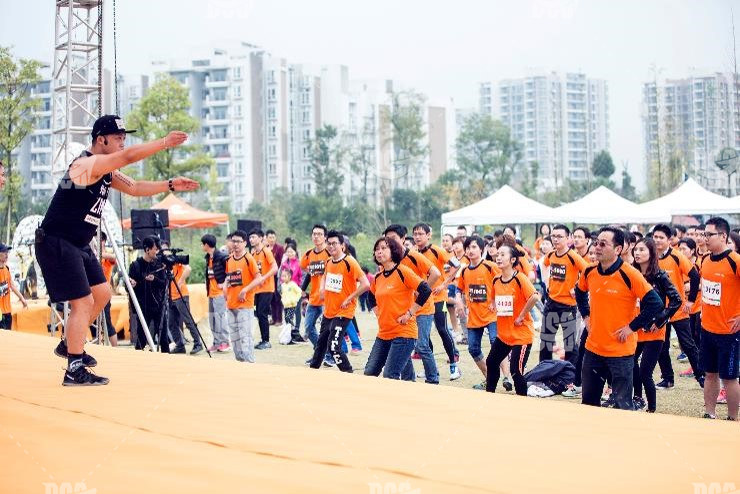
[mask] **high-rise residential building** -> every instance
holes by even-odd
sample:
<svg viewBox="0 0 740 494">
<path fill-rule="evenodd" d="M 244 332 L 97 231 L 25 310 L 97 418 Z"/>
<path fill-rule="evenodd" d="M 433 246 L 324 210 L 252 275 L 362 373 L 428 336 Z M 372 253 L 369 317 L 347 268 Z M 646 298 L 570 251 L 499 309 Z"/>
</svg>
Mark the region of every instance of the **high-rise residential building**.
<svg viewBox="0 0 740 494">
<path fill-rule="evenodd" d="M 538 166 L 538 183 L 545 188 L 556 188 L 563 184 L 565 179 L 580 181 L 588 179 L 593 158 L 602 150 L 609 151 L 609 118 L 608 87 L 606 81 L 588 78 L 583 73 L 567 73 L 563 75 L 554 72 L 547 74 L 530 76 L 518 79 L 506 79 L 496 83 L 486 82 L 479 85 L 479 112 L 501 120 L 511 131 L 512 138 L 521 144 L 523 156 L 522 161 L 529 165 L 536 162 Z"/>
<path fill-rule="evenodd" d="M 149 76 L 140 74 L 136 75 L 123 75 L 119 74 L 117 82 L 117 93 L 110 95 L 111 108 L 111 112 L 118 112 L 119 116 L 124 117 L 133 110 L 138 103 L 146 94 L 149 88 Z M 119 101 L 116 109 L 116 97 Z"/>
<path fill-rule="evenodd" d="M 728 184 L 728 175 L 714 164 L 717 154 L 725 147 L 740 149 L 740 84 L 733 84 L 734 74 L 716 73 L 710 75 L 648 82 L 643 85 L 643 110 L 642 114 L 645 158 L 649 176 L 656 172 L 658 166 L 676 168 L 674 174 L 691 176 L 708 189 L 721 193 L 737 194 L 737 173 Z"/>
</svg>

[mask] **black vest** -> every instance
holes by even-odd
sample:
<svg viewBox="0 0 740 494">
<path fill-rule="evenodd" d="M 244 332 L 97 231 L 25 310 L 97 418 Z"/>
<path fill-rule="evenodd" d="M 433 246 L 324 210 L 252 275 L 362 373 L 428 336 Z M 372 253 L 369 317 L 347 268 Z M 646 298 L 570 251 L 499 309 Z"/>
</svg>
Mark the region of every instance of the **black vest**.
<svg viewBox="0 0 740 494">
<path fill-rule="evenodd" d="M 75 185 L 70 178 L 69 167 L 64 176 L 61 180 L 55 192 L 41 226 L 46 234 L 63 238 L 79 247 L 87 246 L 97 232 L 103 210 L 108 197 L 112 179 L 112 173 L 107 174 L 95 183 L 85 186 Z M 86 157 L 93 156 L 91 152 L 85 151 L 79 157 Z"/>
</svg>

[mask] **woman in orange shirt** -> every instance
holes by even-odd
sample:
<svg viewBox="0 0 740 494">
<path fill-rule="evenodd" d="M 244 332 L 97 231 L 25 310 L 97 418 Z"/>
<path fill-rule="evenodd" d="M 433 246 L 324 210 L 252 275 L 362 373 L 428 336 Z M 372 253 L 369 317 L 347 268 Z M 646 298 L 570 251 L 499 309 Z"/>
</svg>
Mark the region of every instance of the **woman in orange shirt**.
<svg viewBox="0 0 740 494">
<path fill-rule="evenodd" d="M 518 270 L 524 260 L 520 251 L 510 245 L 504 244 L 497 249 L 497 264 L 502 274 L 494 278 L 494 305 L 497 316 L 497 335 L 486 361 L 487 370 L 486 391 L 494 393 L 500 376 L 499 365 L 511 352 L 510 368 L 517 395 L 527 396 L 527 384 L 523 374 L 532 344 L 534 331 L 533 322 L 530 312 L 539 299 L 537 292 L 527 276 Z"/>
<path fill-rule="evenodd" d="M 381 267 L 370 287 L 369 306 L 377 316 L 379 327 L 378 334 L 371 351 L 364 371 L 364 375 L 379 376 L 382 369 L 385 378 L 415 381 L 415 376 L 411 356 L 416 344 L 418 330 L 415 316 L 432 294 L 431 287 L 409 268 L 399 264 L 405 255 L 404 249 L 399 243 L 386 241 L 384 236 L 376 241 L 373 249 L 375 262 Z"/>
<path fill-rule="evenodd" d="M 689 313 L 690 319 L 691 333 L 695 343 L 699 348 L 700 344 L 701 314 L 701 297 L 697 295 L 697 298 Z M 697 257 L 696 247 L 696 243 L 692 238 L 684 237 L 679 242 L 678 250 L 686 256 L 695 267 L 697 272 L 701 272 L 701 259 Z M 687 279 L 684 285 L 684 291 L 688 296 L 689 287 L 689 283 Z M 693 370 L 691 375 L 693 378 Z"/>
<path fill-rule="evenodd" d="M 638 330 L 638 341 L 634 357 L 635 365 L 633 371 L 634 404 L 636 409 L 645 409 L 645 403 L 642 397 L 642 390 L 644 386 L 647 399 L 647 412 L 654 413 L 656 409 L 656 391 L 653 375 L 665 337 L 665 325 L 681 306 L 682 301 L 677 289 L 671 282 L 666 272 L 659 268 L 657 251 L 654 241 L 649 238 L 643 238 L 636 242 L 633 252 L 634 265 L 657 292 L 661 299 L 666 301 L 666 306 L 646 328 Z M 639 305 L 635 310 L 635 314 L 639 313 Z"/>
</svg>

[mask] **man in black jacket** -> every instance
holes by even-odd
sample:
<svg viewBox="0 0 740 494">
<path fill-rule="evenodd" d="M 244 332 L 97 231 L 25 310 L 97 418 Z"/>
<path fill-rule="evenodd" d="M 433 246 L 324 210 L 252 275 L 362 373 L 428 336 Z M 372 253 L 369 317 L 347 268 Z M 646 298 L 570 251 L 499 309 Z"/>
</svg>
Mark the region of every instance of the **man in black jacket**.
<svg viewBox="0 0 740 494">
<path fill-rule="evenodd" d="M 165 328 L 160 328 L 161 315 L 163 308 L 163 300 L 166 284 L 166 279 L 163 266 L 156 258 L 161 246 L 158 237 L 150 236 L 143 239 L 142 244 L 144 254 L 130 264 L 128 275 L 145 319 L 155 343 L 158 341 L 162 352 L 169 353 L 169 344 Z M 135 346 L 137 350 L 143 349 L 147 342 L 143 329 L 139 325 Z"/>
<path fill-rule="evenodd" d="M 230 352 L 228 328 L 226 317 L 226 303 L 222 286 L 226 278 L 226 261 L 229 257 L 224 253 L 216 248 L 217 241 L 215 235 L 207 234 L 201 238 L 203 251 L 205 252 L 206 270 L 206 287 L 209 304 L 209 322 L 211 331 L 213 335 L 213 344 L 209 351 Z"/>
</svg>

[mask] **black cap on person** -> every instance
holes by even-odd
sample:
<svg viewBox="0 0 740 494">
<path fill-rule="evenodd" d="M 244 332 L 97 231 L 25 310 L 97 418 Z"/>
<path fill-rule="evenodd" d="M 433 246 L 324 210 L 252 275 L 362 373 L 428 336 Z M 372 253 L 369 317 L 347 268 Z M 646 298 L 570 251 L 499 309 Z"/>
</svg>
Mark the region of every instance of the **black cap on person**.
<svg viewBox="0 0 740 494">
<path fill-rule="evenodd" d="M 121 133 L 132 133 L 137 131 L 135 130 L 127 130 L 124 125 L 123 120 L 118 115 L 104 115 L 96 120 L 93 126 L 91 134 L 93 139 L 99 136 Z"/>
</svg>

